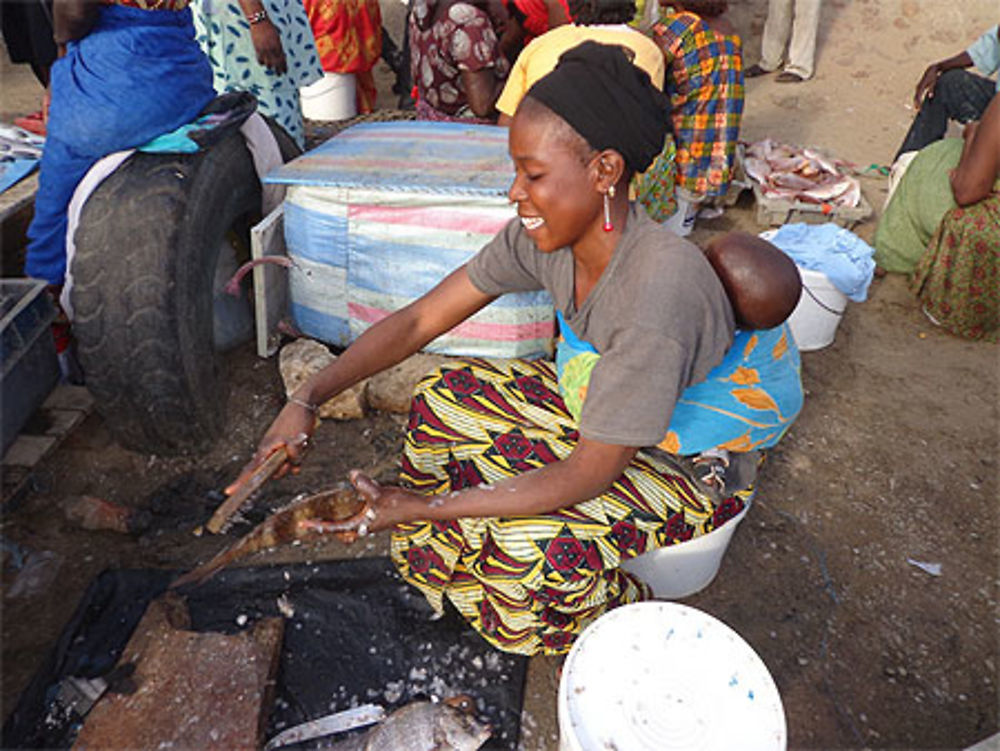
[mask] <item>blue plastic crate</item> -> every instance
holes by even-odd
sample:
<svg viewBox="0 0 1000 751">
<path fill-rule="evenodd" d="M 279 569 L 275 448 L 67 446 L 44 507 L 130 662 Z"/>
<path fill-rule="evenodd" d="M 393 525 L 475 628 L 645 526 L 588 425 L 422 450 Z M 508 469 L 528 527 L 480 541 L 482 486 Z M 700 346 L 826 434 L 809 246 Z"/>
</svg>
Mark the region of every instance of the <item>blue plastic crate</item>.
<svg viewBox="0 0 1000 751">
<path fill-rule="evenodd" d="M 0 425 L 0 443 L 5 454 L 31 415 L 45 399 L 59 380 L 59 366 L 50 326 L 56 316 L 56 310 L 50 298 L 45 292 L 46 282 L 34 279 L 1 279 L 0 284 L 0 393 L 0 411 L 2 418 Z"/>
</svg>

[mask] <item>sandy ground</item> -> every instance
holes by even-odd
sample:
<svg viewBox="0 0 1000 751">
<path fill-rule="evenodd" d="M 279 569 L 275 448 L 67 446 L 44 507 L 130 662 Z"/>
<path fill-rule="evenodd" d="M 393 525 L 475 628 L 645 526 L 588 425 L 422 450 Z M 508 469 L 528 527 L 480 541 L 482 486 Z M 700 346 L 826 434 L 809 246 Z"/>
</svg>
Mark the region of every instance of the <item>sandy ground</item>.
<svg viewBox="0 0 1000 751">
<path fill-rule="evenodd" d="M 785 704 L 790 748 L 965 748 L 998 730 L 998 459 L 1000 444 L 998 349 L 959 340 L 936 329 L 922 316 L 902 278 L 891 276 L 874 282 L 867 303 L 850 305 L 831 347 L 802 355 L 807 399 L 803 414 L 765 467 L 756 504 L 737 532 L 714 584 L 684 601 L 725 621 L 753 646 L 773 674 Z M 216 550 L 220 540 L 191 538 L 182 513 L 211 507 L 211 493 L 234 474 L 281 402 L 275 362 L 259 360 L 247 349 L 232 355 L 231 433 L 208 454 L 190 459 L 159 459 L 121 449 L 94 415 L 39 469 L 37 489 L 18 509 L 4 513 L 2 535 L 33 549 L 54 549 L 64 557 L 58 580 L 37 596 L 3 602 L 3 710 L 5 715 L 55 639 L 90 579 L 106 566 L 186 566 Z M 825 2 L 815 79 L 799 85 L 779 84 L 770 77 L 749 81 L 743 136 L 749 141 L 765 137 L 822 148 L 863 168 L 889 162 L 910 120 L 912 89 L 927 63 L 957 53 L 997 19 L 996 2 L 973 0 L 945 4 L 908 0 Z M 264 489 L 259 504 L 273 504 L 343 477 L 350 466 L 380 467 L 399 450 L 400 417 L 377 414 L 358 422 L 322 425 L 311 460 L 300 475 Z M 59 506 L 85 492 L 128 504 L 148 505 L 154 496 L 175 495 L 179 520 L 160 519 L 155 531 L 138 539 L 78 530 L 63 519 Z M 556 748 L 556 659 L 532 658 L 520 745 L 527 750 Z M 3 65 L 0 120 L 34 109 L 39 91 L 24 68 Z M 733 19 L 744 35 L 747 64 L 756 61 L 767 2 L 734 3 Z M 732 227 L 755 229 L 752 204 L 745 199 L 723 217 L 697 230 L 696 241 Z M 385 553 L 384 534 L 360 547 L 327 546 L 320 554 L 335 556 Z M 877 209 L 884 199 L 883 179 L 869 175 L 863 180 L 865 195 Z M 386 0 L 387 27 L 399 39 L 401 5 Z M 386 68 L 379 64 L 380 106 L 394 106 Z M 909 560 L 942 564 L 940 576 L 931 576 Z M 870 239 L 872 220 L 854 229 Z"/>
</svg>

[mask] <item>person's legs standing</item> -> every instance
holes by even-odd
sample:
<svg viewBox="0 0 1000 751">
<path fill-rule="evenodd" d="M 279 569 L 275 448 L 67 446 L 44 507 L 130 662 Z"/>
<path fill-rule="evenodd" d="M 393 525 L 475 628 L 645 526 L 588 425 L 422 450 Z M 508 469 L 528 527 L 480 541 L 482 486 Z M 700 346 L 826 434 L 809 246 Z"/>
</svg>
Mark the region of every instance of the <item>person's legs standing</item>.
<svg viewBox="0 0 1000 751">
<path fill-rule="evenodd" d="M 415 104 L 412 93 L 413 83 L 411 64 L 410 31 L 410 18 L 413 7 L 413 0 L 409 0 L 403 23 L 403 39 L 401 51 L 400 70 L 397 80 L 397 84 L 401 90 L 399 94 L 398 105 L 399 109 L 406 110 L 414 110 Z"/>
<path fill-rule="evenodd" d="M 903 153 L 919 150 L 944 136 L 950 119 L 965 123 L 979 118 L 997 91 L 993 81 L 964 70 L 954 69 L 942 73 L 936 83 L 932 95 L 925 99 L 893 161 Z"/>
<path fill-rule="evenodd" d="M 786 65 L 784 70 L 805 79 L 811 78 L 814 72 L 814 64 L 816 41 L 821 9 L 821 0 L 795 0 L 794 7 L 794 18 Z"/>
<path fill-rule="evenodd" d="M 772 72 L 780 67 L 791 31 L 792 25 L 793 0 L 769 0 L 767 18 L 765 22 L 762 39 L 762 52 L 759 67 L 766 72 Z"/>
</svg>

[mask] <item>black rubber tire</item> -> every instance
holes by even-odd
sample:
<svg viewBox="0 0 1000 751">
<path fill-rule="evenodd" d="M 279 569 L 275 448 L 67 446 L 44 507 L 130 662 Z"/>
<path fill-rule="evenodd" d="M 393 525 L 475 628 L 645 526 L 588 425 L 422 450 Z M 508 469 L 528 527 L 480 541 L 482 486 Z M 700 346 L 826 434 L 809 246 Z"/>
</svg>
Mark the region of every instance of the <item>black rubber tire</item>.
<svg viewBox="0 0 1000 751">
<path fill-rule="evenodd" d="M 202 450 L 225 430 L 228 382 L 213 340 L 213 280 L 220 249 L 229 232 L 236 232 L 249 250 L 249 228 L 260 219 L 261 188 L 242 135 L 235 130 L 210 148 L 195 154 L 135 154 L 101 184 L 84 205 L 75 237 L 72 300 L 77 351 L 97 409 L 121 445 L 147 453 L 174 455 Z M 280 128 L 273 126 L 286 159 L 299 150 Z"/>
</svg>

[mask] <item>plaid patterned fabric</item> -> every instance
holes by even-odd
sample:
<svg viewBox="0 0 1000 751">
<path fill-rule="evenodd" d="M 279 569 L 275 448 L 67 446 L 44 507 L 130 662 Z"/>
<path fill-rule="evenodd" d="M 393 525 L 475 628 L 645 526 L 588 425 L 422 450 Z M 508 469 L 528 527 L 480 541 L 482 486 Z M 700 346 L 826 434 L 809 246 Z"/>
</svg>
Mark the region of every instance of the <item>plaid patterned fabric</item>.
<svg viewBox="0 0 1000 751">
<path fill-rule="evenodd" d="M 676 185 L 697 196 L 711 197 L 724 194 L 729 185 L 744 103 L 744 93 L 741 42 L 738 36 L 723 36 L 710 29 L 699 16 L 689 12 L 665 12 L 652 29 L 653 38 L 666 56 L 668 63 L 666 89 L 671 98 L 674 135 L 676 142 Z"/>
</svg>

